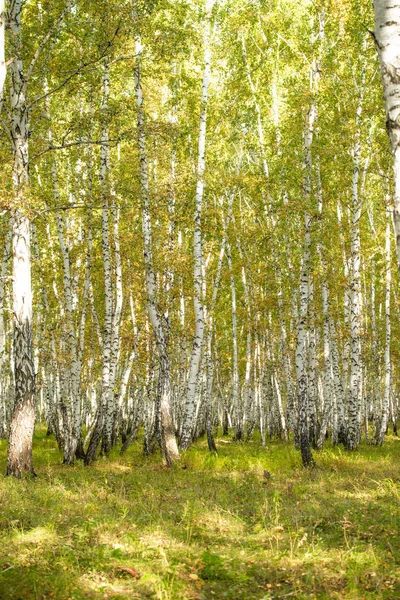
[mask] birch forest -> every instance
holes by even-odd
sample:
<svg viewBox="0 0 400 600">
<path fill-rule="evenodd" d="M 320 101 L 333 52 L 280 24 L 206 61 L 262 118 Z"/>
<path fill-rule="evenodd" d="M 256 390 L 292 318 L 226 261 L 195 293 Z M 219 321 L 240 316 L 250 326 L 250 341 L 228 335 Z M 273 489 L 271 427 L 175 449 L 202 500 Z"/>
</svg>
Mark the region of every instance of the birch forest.
<svg viewBox="0 0 400 600">
<path fill-rule="evenodd" d="M 400 419 L 400 37 L 400 5 L 391 0 L 0 0 L 0 452 L 3 477 L 0 499 L 0 529 L 11 521 L 19 532 L 46 526 L 19 526 L 23 500 L 60 478 L 79 489 L 92 479 L 99 507 L 108 476 L 132 477 L 132 489 L 145 495 L 147 482 L 164 477 L 163 489 L 171 489 L 173 477 L 192 477 L 199 487 L 199 473 L 225 473 L 231 485 L 254 477 L 276 535 L 284 536 L 280 516 L 293 490 L 278 488 L 293 475 L 306 485 L 336 486 L 331 474 L 370 482 L 357 500 L 383 484 L 389 511 L 381 525 L 398 532 L 400 515 L 397 430 Z M 161 598 L 389 598 L 400 598 L 400 546 L 391 547 L 391 566 L 379 561 L 350 577 L 350 559 L 337 559 L 347 575 L 314 575 L 314 589 L 307 578 L 314 568 L 300 562 L 299 573 L 278 576 L 278 558 L 254 558 L 253 567 L 276 569 L 260 584 L 255 573 L 229 584 L 218 574 L 234 550 L 213 554 L 204 540 L 196 551 L 200 562 L 181 581 L 176 573 L 168 589 L 167 557 L 155 573 L 163 584 L 145 583 L 132 558 L 119 556 L 107 584 L 86 586 L 72 575 L 59 588 L 25 578 L 26 568 L 0 556 L 0 598 Z M 345 508 L 340 523 L 343 547 L 352 550 L 354 526 Z M 314 534 L 305 529 L 290 548 L 303 556 Z M 306 505 L 321 492 L 314 488 L 295 502 Z M 199 489 L 229 485 L 203 479 Z M 242 514 L 226 499 L 229 519 Z M 192 513 L 186 498 L 180 524 Z M 245 496 L 249 511 L 262 500 Z M 141 484 L 135 481 L 135 466 L 140 464 Z M 238 454 L 247 465 L 233 466 Z M 120 588 L 110 580 L 120 577 Z"/>
</svg>

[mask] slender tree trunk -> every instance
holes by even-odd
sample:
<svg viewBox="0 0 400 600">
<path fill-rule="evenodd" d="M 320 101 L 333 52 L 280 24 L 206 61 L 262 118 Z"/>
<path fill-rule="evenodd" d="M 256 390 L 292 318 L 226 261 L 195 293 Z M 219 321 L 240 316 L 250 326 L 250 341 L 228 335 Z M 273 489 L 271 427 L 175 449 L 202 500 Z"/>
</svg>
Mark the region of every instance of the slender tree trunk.
<svg viewBox="0 0 400 600">
<path fill-rule="evenodd" d="M 311 389 L 308 382 L 307 369 L 307 333 L 310 304 L 313 300 L 313 286 L 311 268 L 311 229 L 312 219 L 310 214 L 312 189 L 311 181 L 312 173 L 312 147 L 315 123 L 317 116 L 317 105 L 315 97 L 308 111 L 304 135 L 304 157 L 303 161 L 304 173 L 303 191 L 306 203 L 304 248 L 300 279 L 300 305 L 296 352 L 296 368 L 298 387 L 298 435 L 303 464 L 305 466 L 312 466 L 314 462 L 310 447 L 310 435 L 314 439 L 315 433 L 313 429 L 315 418 L 315 367 L 313 355 L 314 350 L 313 345 L 315 341 L 311 341 Z M 310 87 L 313 94 L 318 90 L 320 77 L 320 59 L 314 59 L 310 73 Z M 324 38 L 324 11 L 321 11 L 318 37 Z M 311 322 L 311 327 L 315 326 Z"/>
<path fill-rule="evenodd" d="M 372 352 L 370 370 L 372 370 L 371 392 L 372 398 L 370 404 L 370 409 L 369 414 L 372 412 L 373 419 L 377 430 L 380 421 L 378 417 L 378 394 L 379 378 L 378 367 L 376 364 L 376 357 L 378 354 L 378 345 L 376 321 L 376 310 L 375 306 L 376 300 L 376 287 L 375 289 L 376 272 L 375 257 L 372 257 L 371 264 L 371 297 L 370 304 L 371 326 L 371 348 Z"/>
<path fill-rule="evenodd" d="M 361 438 L 361 414 L 362 392 L 362 366 L 361 343 L 361 285 L 360 262 L 360 223 L 362 202 L 360 195 L 359 183 L 361 148 L 359 124 L 361 116 L 364 84 L 362 82 L 362 90 L 356 118 L 357 130 L 355 144 L 353 150 L 352 200 L 351 209 L 351 261 L 350 284 L 350 336 L 351 352 L 350 375 L 350 387 L 348 399 L 348 414 L 346 444 L 347 449 L 352 450 L 358 446 Z"/>
<path fill-rule="evenodd" d="M 315 319 L 314 298 L 314 284 L 312 274 L 310 273 L 308 292 L 308 334 L 307 338 L 308 344 L 308 415 L 308 425 L 310 442 L 315 449 L 318 427 L 317 418 L 318 390 L 317 380 L 316 361 L 317 344 L 316 339 Z"/>
<path fill-rule="evenodd" d="M 235 438 L 239 441 L 243 439 L 244 432 L 243 429 L 243 411 L 242 400 L 240 392 L 238 358 L 238 345 L 237 322 L 237 314 L 236 289 L 233 271 L 231 248 L 230 243 L 227 241 L 227 257 L 230 274 L 231 302 L 232 328 L 232 403 L 235 416 L 236 416 L 235 421 L 236 429 Z"/>
<path fill-rule="evenodd" d="M 297 382 L 298 404 L 298 436 L 303 465 L 308 467 L 314 463 L 310 447 L 310 441 L 308 421 L 308 401 L 307 360 L 307 326 L 308 304 L 308 294 L 310 263 L 311 235 L 310 236 L 311 219 L 310 215 L 306 213 L 305 220 L 305 244 L 303 256 L 303 264 L 301 269 L 300 284 L 300 305 L 296 349 L 296 368 Z"/>
<path fill-rule="evenodd" d="M 202 230 L 202 214 L 204 187 L 206 140 L 208 92 L 211 70 L 211 13 L 215 0 L 206 0 L 206 16 L 204 40 L 204 65 L 201 100 L 200 127 L 198 145 L 197 179 L 195 200 L 193 252 L 194 256 L 194 298 L 195 332 L 190 363 L 183 424 L 180 445 L 182 449 L 186 449 L 191 445 L 196 403 L 196 389 L 201 359 L 201 353 L 205 328 L 202 292 L 203 249 Z"/>
<path fill-rule="evenodd" d="M 64 220 L 60 211 L 57 211 L 57 228 L 59 241 L 63 263 L 63 275 L 65 310 L 65 329 L 68 366 L 66 368 L 65 400 L 68 417 L 64 433 L 64 463 L 71 464 L 74 462 L 75 455 L 81 435 L 81 413 L 80 390 L 80 377 L 77 353 L 77 341 L 75 331 L 71 269 L 70 262 L 69 253 L 65 243 L 64 226 Z M 58 179 L 55 161 L 52 166 L 52 172 L 54 195 L 57 205 L 60 204 L 58 188 Z"/>
<path fill-rule="evenodd" d="M 115 270 L 115 302 L 113 308 L 111 342 L 110 371 L 110 391 L 104 427 L 103 438 L 103 450 L 107 455 L 111 449 L 113 428 L 117 409 L 114 397 L 114 389 L 116 378 L 120 345 L 120 337 L 119 333 L 121 320 L 123 299 L 122 276 L 122 268 L 120 248 L 119 229 L 119 211 L 116 205 L 115 194 L 112 192 L 111 211 L 113 226 L 114 254 Z"/>
<path fill-rule="evenodd" d="M 385 343 L 384 364 L 385 368 L 384 389 L 382 412 L 379 429 L 377 432 L 377 444 L 381 446 L 388 427 L 391 389 L 391 357 L 390 353 L 391 333 L 391 307 L 390 303 L 391 287 L 391 270 L 390 219 L 390 210 L 388 201 L 387 206 L 387 216 L 385 242 L 385 266 L 386 270 L 385 277 Z"/>
<path fill-rule="evenodd" d="M 322 388 L 323 408 L 317 442 L 317 448 L 322 448 L 326 435 L 334 401 L 334 393 L 332 377 L 332 359 L 330 323 L 330 299 L 328 279 L 328 267 L 325 255 L 326 248 L 323 244 L 322 240 L 323 218 L 323 194 L 321 177 L 319 159 L 317 162 L 318 212 L 320 216 L 320 224 L 318 228 L 318 234 L 319 240 L 317 244 L 317 252 L 322 268 L 322 303 L 323 325 L 323 346 L 324 368 L 322 384 Z"/>
<path fill-rule="evenodd" d="M 330 322 L 330 313 L 329 288 L 327 278 L 327 269 L 326 264 L 323 264 L 324 278 L 322 285 L 322 300 L 323 322 L 323 350 L 324 362 L 323 385 L 324 409 L 321 420 L 321 425 L 317 441 L 317 447 L 321 449 L 326 435 L 331 412 L 333 391 L 332 380 L 331 349 Z"/>
<path fill-rule="evenodd" d="M 307 210 L 305 215 L 304 226 L 305 235 L 304 240 L 303 259 L 300 277 L 300 302 L 296 349 L 296 366 L 298 402 L 298 436 L 303 465 L 308 467 L 314 463 L 310 447 L 310 438 L 309 407 L 310 403 L 307 370 L 307 337 L 309 302 L 309 292 L 311 265 L 311 216 Z M 304 189 L 305 200 L 309 203 L 311 194 L 311 177 L 312 161 L 311 148 L 313 133 L 313 126 L 315 118 L 315 108 L 313 104 L 308 115 L 308 124 L 305 132 L 304 145 L 305 156 L 304 161 L 305 172 Z"/>
<path fill-rule="evenodd" d="M 78 453 L 82 457 L 81 447 L 82 445 L 80 383 L 80 366 L 78 358 L 78 343 L 74 321 L 74 299 L 73 280 L 71 269 L 70 253 L 66 242 L 64 217 L 61 211 L 56 210 L 57 232 L 62 259 L 64 300 L 62 309 L 63 319 L 63 326 L 62 335 L 66 350 L 62 358 L 62 401 L 64 420 L 63 444 L 64 464 L 73 464 L 79 444 L 80 448 Z M 61 207 L 58 178 L 58 164 L 54 156 L 51 167 L 51 176 L 54 200 L 57 207 Z M 48 140 L 50 147 L 53 142 L 52 131 L 49 127 Z M 47 116 L 50 123 L 50 115 L 49 103 L 46 107 Z M 47 82 L 45 82 L 45 90 L 48 90 Z"/>
<path fill-rule="evenodd" d="M 102 373 L 102 392 L 101 401 L 97 411 L 96 422 L 90 438 L 89 445 L 86 453 L 85 464 L 89 465 L 95 460 L 98 446 L 102 437 L 106 415 L 113 391 L 110 381 L 113 307 L 112 269 L 109 236 L 109 168 L 108 131 L 107 117 L 109 90 L 109 58 L 106 57 L 104 63 L 102 110 L 102 127 L 100 163 L 100 186 L 102 198 L 102 250 L 104 270 L 104 282 L 105 298 L 104 321 Z"/>
<path fill-rule="evenodd" d="M 157 302 L 157 288 L 153 257 L 153 246 L 149 188 L 148 165 L 146 147 L 145 120 L 141 79 L 141 57 L 142 47 L 139 39 L 136 43 L 136 62 L 134 73 L 137 114 L 137 124 L 138 146 L 140 165 L 140 176 L 142 203 L 142 223 L 147 300 L 147 308 L 150 322 L 155 336 L 159 358 L 159 387 L 158 391 L 161 446 L 164 462 L 169 466 L 180 459 L 171 415 L 170 398 L 171 379 L 167 337 L 162 324 L 162 319 Z"/>
</svg>

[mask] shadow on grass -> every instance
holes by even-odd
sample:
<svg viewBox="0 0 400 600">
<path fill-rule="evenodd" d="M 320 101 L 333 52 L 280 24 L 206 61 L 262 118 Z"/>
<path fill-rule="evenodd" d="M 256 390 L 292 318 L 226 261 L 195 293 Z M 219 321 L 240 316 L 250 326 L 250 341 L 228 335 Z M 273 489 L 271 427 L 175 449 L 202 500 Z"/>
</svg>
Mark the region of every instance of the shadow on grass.
<svg viewBox="0 0 400 600">
<path fill-rule="evenodd" d="M 246 444 L 220 444 L 218 456 L 209 455 L 205 442 L 199 442 L 182 457 L 181 464 L 168 471 L 159 465 L 159 456 L 143 458 L 139 440 L 122 459 L 116 450 L 108 460 L 101 459 L 91 468 L 63 466 L 53 439 L 47 438 L 40 428 L 35 438 L 35 466 L 39 476 L 35 481 L 0 478 L 0 526 L 2 542 L 0 549 L 0 596 L 1 600 L 152 598 L 163 600 L 227 598 L 244 600 L 282 598 L 400 598 L 400 543 L 397 536 L 400 523 L 398 470 L 399 442 L 390 438 L 382 448 L 363 446 L 355 453 L 348 454 L 338 448 L 328 447 L 315 455 L 320 468 L 310 471 L 302 470 L 297 452 L 284 442 L 270 442 L 266 451 L 257 441 Z M 6 444 L 0 442 L 0 469 L 5 470 Z M 265 468 L 273 474 L 267 482 L 263 475 Z"/>
</svg>

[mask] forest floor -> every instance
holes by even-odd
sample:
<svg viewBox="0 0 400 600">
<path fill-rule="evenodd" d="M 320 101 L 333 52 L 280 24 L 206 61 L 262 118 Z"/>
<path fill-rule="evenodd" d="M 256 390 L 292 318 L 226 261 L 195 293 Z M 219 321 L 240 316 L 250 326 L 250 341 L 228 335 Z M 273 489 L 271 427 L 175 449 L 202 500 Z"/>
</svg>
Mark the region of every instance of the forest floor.
<svg viewBox="0 0 400 600">
<path fill-rule="evenodd" d="M 389 436 L 381 448 L 363 445 L 353 454 L 328 446 L 316 454 L 317 469 L 303 470 L 298 453 L 291 444 L 274 441 L 265 450 L 257 440 L 244 444 L 218 439 L 219 456 L 210 455 L 204 441 L 197 442 L 182 458 L 181 464 L 169 470 L 160 466 L 160 455 L 144 458 L 139 440 L 121 459 L 116 450 L 108 460 L 100 458 L 93 467 L 60 465 L 60 454 L 52 437 L 46 438 L 44 428 L 38 428 L 34 443 L 34 459 L 38 478 L 17 480 L 0 476 L 0 600 L 154 599 L 159 600 L 202 599 L 259 600 L 263 599 L 400 598 L 400 440 Z M 6 441 L 0 441 L 0 472 L 5 473 Z M 273 475 L 266 480 L 263 470 L 267 470 Z"/>
</svg>

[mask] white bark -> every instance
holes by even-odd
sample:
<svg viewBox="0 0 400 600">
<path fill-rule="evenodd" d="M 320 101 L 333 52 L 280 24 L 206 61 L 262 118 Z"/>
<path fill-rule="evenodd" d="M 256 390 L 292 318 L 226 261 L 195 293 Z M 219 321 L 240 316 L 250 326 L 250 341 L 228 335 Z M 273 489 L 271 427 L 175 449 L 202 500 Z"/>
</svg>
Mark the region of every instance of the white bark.
<svg viewBox="0 0 400 600">
<path fill-rule="evenodd" d="M 102 251 L 104 274 L 104 314 L 102 372 L 102 394 L 95 425 L 90 440 L 85 459 L 85 464 L 89 464 L 95 460 L 97 449 L 103 434 L 103 430 L 110 404 L 113 405 L 113 390 L 111 382 L 111 355 L 113 316 L 113 296 L 112 275 L 111 256 L 109 236 L 109 160 L 108 137 L 108 117 L 109 81 L 110 75 L 108 55 L 104 61 L 102 107 L 102 125 L 100 159 L 100 188 L 102 200 Z M 107 446 L 104 451 L 109 452 Z"/>
<path fill-rule="evenodd" d="M 394 182 L 394 222 L 396 238 L 396 247 L 398 264 L 400 268 L 400 4 L 395 0 L 374 0 L 375 28 L 374 36 L 379 57 L 385 103 L 386 119 L 386 126 L 390 140 L 393 154 Z"/>
<path fill-rule="evenodd" d="M 6 19 L 5 6 L 5 0 L 0 0 L 0 107 L 3 94 L 3 90 L 5 82 L 7 69 L 5 59 L 5 23 Z"/>
<path fill-rule="evenodd" d="M 310 448 L 310 433 L 313 440 L 315 433 L 315 401 L 316 389 L 314 347 L 313 334 L 311 334 L 311 386 L 309 386 L 307 374 L 307 318 L 313 298 L 313 286 L 311 270 L 311 225 L 312 221 L 310 213 L 312 187 L 311 183 L 312 171 L 312 148 L 315 124 L 317 117 L 317 104 L 314 98 L 308 111 L 304 135 L 304 157 L 303 161 L 304 175 L 303 190 L 306 204 L 305 221 L 305 231 L 303 261 L 300 278 L 300 301 L 299 320 L 296 353 L 296 369 L 298 385 L 298 410 L 299 414 L 298 427 L 298 435 L 303 465 L 308 466 L 312 464 L 313 460 Z M 317 57 L 313 62 L 310 72 L 310 90 L 314 94 L 318 91 L 320 76 L 320 61 Z M 324 11 L 321 11 L 318 35 L 313 39 L 324 38 Z"/>
<path fill-rule="evenodd" d="M 298 435 L 300 447 L 302 455 L 303 464 L 308 467 L 313 461 L 310 446 L 308 422 L 308 396 L 307 373 L 307 326 L 308 304 L 308 293 L 310 266 L 311 238 L 310 230 L 311 224 L 311 218 L 309 214 L 305 214 L 305 241 L 303 253 L 303 261 L 300 278 L 300 302 L 296 349 L 296 366 L 298 402 Z"/>
<path fill-rule="evenodd" d="M 352 197 L 351 212 L 351 260 L 350 283 L 350 336 L 351 352 L 350 375 L 350 386 L 348 400 L 347 438 L 346 445 L 349 450 L 355 449 L 359 444 L 361 437 L 362 372 L 361 337 L 361 311 L 362 307 L 360 261 L 361 257 L 360 224 L 362 201 L 359 187 L 361 154 L 360 127 L 365 76 L 363 72 L 362 79 L 361 94 L 356 116 L 356 138 L 353 150 Z"/>
<path fill-rule="evenodd" d="M 68 421 L 65 425 L 67 430 L 64 433 L 64 462 L 69 464 L 73 463 L 76 451 L 81 434 L 81 413 L 80 390 L 80 376 L 77 352 L 77 342 L 74 321 L 74 312 L 72 294 L 71 272 L 69 254 L 68 250 L 65 243 L 64 226 L 64 220 L 60 211 L 57 211 L 57 226 L 58 236 L 63 262 L 63 275 L 64 295 L 65 317 L 65 329 L 67 356 L 65 398 L 68 414 Z M 55 162 L 53 165 L 53 182 L 55 199 L 58 204 L 59 201 L 57 176 Z"/>
<path fill-rule="evenodd" d="M 116 205 L 115 195 L 112 191 L 111 208 L 111 212 L 113 227 L 114 253 L 115 273 L 115 297 L 113 305 L 111 340 L 110 373 L 110 391 L 103 435 L 103 448 L 106 453 L 110 451 L 117 406 L 115 405 L 114 388 L 116 380 L 118 361 L 120 350 L 120 325 L 121 321 L 123 297 L 122 276 L 122 266 L 120 249 L 119 228 L 119 210 Z"/>
<path fill-rule="evenodd" d="M 110 408 L 113 403 L 113 394 L 111 370 L 112 337 L 113 325 L 113 290 L 111 256 L 110 239 L 109 206 L 109 195 L 110 191 L 109 176 L 109 157 L 108 140 L 109 136 L 108 129 L 108 116 L 109 80 L 110 76 L 109 69 L 109 59 L 107 58 L 104 65 L 103 90 L 103 103 L 102 107 L 103 117 L 101 144 L 100 169 L 100 182 L 102 197 L 102 252 L 104 268 L 104 282 L 105 302 L 104 317 L 102 383 L 102 407 L 104 423 L 106 422 Z M 107 453 L 110 448 L 105 448 Z"/>
<path fill-rule="evenodd" d="M 323 384 L 323 390 L 324 408 L 321 421 L 321 425 L 317 442 L 317 447 L 321 448 L 323 444 L 327 430 L 331 412 L 333 392 L 332 377 L 331 350 L 330 319 L 330 311 L 329 288 L 327 277 L 327 270 L 326 263 L 323 263 L 324 271 L 324 278 L 322 284 L 322 301 L 323 323 L 323 351 L 324 361 Z"/>
<path fill-rule="evenodd" d="M 314 293 L 314 284 L 312 275 L 310 272 L 308 291 L 308 334 L 307 338 L 308 346 L 308 363 L 307 367 L 308 375 L 308 419 L 309 437 L 314 447 L 316 443 L 317 425 L 317 414 L 318 392 L 316 365 L 316 356 L 317 348 L 315 324 Z"/>
<path fill-rule="evenodd" d="M 328 427 L 332 411 L 332 407 L 335 403 L 333 379 L 332 358 L 330 317 L 330 293 L 328 279 L 328 267 L 325 253 L 327 248 L 323 243 L 323 194 L 320 167 L 319 160 L 317 166 L 318 206 L 318 210 L 321 221 L 318 232 L 320 240 L 317 244 L 317 251 L 322 267 L 322 303 L 323 325 L 323 347 L 324 367 L 322 385 L 323 408 L 319 433 L 317 441 L 317 447 L 321 448 L 324 442 Z M 335 412 L 336 425 L 337 427 L 337 415 Z"/>
<path fill-rule="evenodd" d="M 171 388 L 170 381 L 170 365 L 168 351 L 168 344 L 157 304 L 157 288 L 153 257 L 153 243 L 149 187 L 148 164 L 146 146 L 145 121 L 141 75 L 141 61 L 142 45 L 138 38 L 136 44 L 136 62 L 134 74 L 137 115 L 137 126 L 138 146 L 140 165 L 140 177 L 142 204 L 142 220 L 143 244 L 147 299 L 147 309 L 151 325 L 155 336 L 159 358 L 159 388 L 158 393 L 160 405 L 159 407 L 161 446 L 164 461 L 169 466 L 179 459 L 179 454 L 174 431 L 170 405 Z"/>
<path fill-rule="evenodd" d="M 242 265 L 241 271 L 242 277 L 242 281 L 246 311 L 246 361 L 245 376 L 242 391 L 241 409 L 243 413 L 242 418 L 243 423 L 242 428 L 243 428 L 242 435 L 244 435 L 244 427 L 247 419 L 251 411 L 251 381 L 252 359 L 252 346 L 251 323 L 252 318 L 251 309 L 250 288 L 244 264 L 244 254 L 233 215 L 232 214 L 233 224 L 236 230 L 236 243 Z"/>
<path fill-rule="evenodd" d="M 206 15 L 204 35 L 204 66 L 201 99 L 200 126 L 198 146 L 197 178 L 195 200 L 193 253 L 194 257 L 194 298 L 195 332 L 189 369 L 184 419 L 180 444 L 183 449 L 187 449 L 191 442 L 196 404 L 196 389 L 201 359 L 201 353 L 205 327 L 202 291 L 203 244 L 202 237 L 202 215 L 205 169 L 207 110 L 209 85 L 211 73 L 211 13 L 215 0 L 206 0 Z"/>
<path fill-rule="evenodd" d="M 26 207 L 25 192 L 29 182 L 28 167 L 28 143 L 29 135 L 28 112 L 26 104 L 26 81 L 24 77 L 21 53 L 22 49 L 22 39 L 21 22 L 22 0 L 15 0 L 12 4 L 9 17 L 13 50 L 16 54 L 10 68 L 11 73 L 10 96 L 11 109 L 9 126 L 12 141 L 13 161 L 13 184 L 15 196 L 15 206 L 20 207 L 14 212 L 13 235 L 13 293 L 15 404 L 10 430 L 8 453 L 7 474 L 19 476 L 25 471 L 34 473 L 32 459 L 32 441 L 35 417 L 35 375 L 32 342 L 32 301 L 30 235 L 30 220 L 23 212 Z"/>
<path fill-rule="evenodd" d="M 389 201 L 387 203 L 387 215 L 385 241 L 385 330 L 385 341 L 384 364 L 385 377 L 384 380 L 384 390 L 381 422 L 377 438 L 377 443 L 381 445 L 385 436 L 388 424 L 391 392 L 391 355 L 390 351 L 391 337 L 391 306 L 390 302 L 391 290 L 391 230 Z"/>
<path fill-rule="evenodd" d="M 232 404 L 235 415 L 236 429 L 236 440 L 242 440 L 243 436 L 243 414 L 242 399 L 240 396 L 238 359 L 238 346 L 237 323 L 236 289 L 233 271 L 231 249 L 230 243 L 227 241 L 227 256 L 228 266 L 230 273 L 231 303 L 232 331 Z"/>
<path fill-rule="evenodd" d="M 344 302 L 344 322 L 346 330 L 350 328 L 350 311 L 351 303 L 350 278 L 351 262 L 346 253 L 346 246 L 345 235 L 343 229 L 343 223 L 341 206 L 338 201 L 337 206 L 337 215 L 340 234 L 340 239 L 342 251 L 343 263 L 343 271 L 345 279 Z M 339 414 L 342 409 L 344 415 L 349 389 L 349 366 L 351 346 L 350 343 L 350 336 L 346 336 L 343 343 L 342 364 L 342 378 L 343 400 L 343 407 L 338 406 Z M 342 434 L 339 434 L 338 441 L 345 443 L 345 438 L 340 436 L 345 434 L 347 427 L 346 418 L 344 419 Z M 340 402 L 339 397 L 336 402 Z"/>
</svg>

